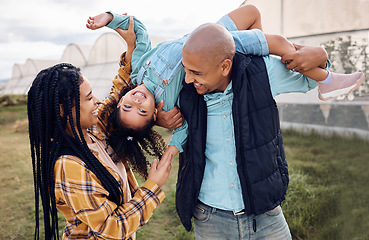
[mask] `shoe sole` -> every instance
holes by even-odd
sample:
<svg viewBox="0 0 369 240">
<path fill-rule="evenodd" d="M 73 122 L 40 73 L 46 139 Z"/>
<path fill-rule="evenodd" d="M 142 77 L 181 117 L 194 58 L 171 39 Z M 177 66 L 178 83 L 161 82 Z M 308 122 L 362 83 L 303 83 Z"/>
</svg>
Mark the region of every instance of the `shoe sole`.
<svg viewBox="0 0 369 240">
<path fill-rule="evenodd" d="M 320 100 L 324 101 L 335 98 L 336 97 L 341 95 L 350 93 L 350 92 L 354 91 L 359 88 L 364 81 L 365 77 L 366 76 L 362 73 L 360 78 L 356 83 L 356 84 L 351 86 L 344 89 L 341 89 L 333 91 L 325 95 L 330 95 L 327 97 L 323 97 L 323 95 L 319 92 L 318 96 Z"/>
</svg>

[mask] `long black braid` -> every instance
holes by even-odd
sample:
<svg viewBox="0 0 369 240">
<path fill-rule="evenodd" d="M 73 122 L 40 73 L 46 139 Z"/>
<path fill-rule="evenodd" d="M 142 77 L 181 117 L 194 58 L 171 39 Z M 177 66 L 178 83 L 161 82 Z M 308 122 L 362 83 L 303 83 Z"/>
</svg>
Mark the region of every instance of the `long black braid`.
<svg viewBox="0 0 369 240">
<path fill-rule="evenodd" d="M 29 125 L 29 133 L 33 170 L 35 198 L 35 215 L 36 221 L 35 234 L 34 238 L 39 240 L 39 201 L 40 195 L 43 211 L 45 234 L 45 239 L 59 239 L 57 211 L 55 199 L 54 165 L 56 160 L 63 154 L 63 149 L 68 149 L 76 156 L 83 160 L 87 168 L 95 174 L 109 193 L 108 199 L 119 205 L 122 205 L 122 190 L 118 182 L 92 153 L 88 147 L 83 137 L 80 121 L 80 94 L 79 87 L 83 80 L 81 76 L 80 69 L 70 64 L 62 63 L 41 71 L 36 77 L 28 93 L 28 100 L 27 105 Z M 66 132 L 67 123 L 69 123 L 73 133 L 73 137 L 68 135 Z M 73 121 L 72 110 L 75 106 L 76 122 Z M 62 107 L 63 111 L 59 111 Z"/>
<path fill-rule="evenodd" d="M 102 114 L 107 114 L 108 109 L 114 109 L 109 115 L 106 127 L 107 143 L 111 146 L 114 151 L 114 155 L 112 157 L 114 161 L 126 160 L 133 169 L 136 172 L 146 179 L 148 175 L 148 169 L 150 165 L 145 155 L 155 156 L 160 159 L 165 151 L 166 145 L 161 135 L 153 129 L 154 119 L 146 123 L 146 126 L 139 130 L 128 128 L 121 124 L 119 116 L 118 101 L 113 101 L 104 107 Z M 133 87 L 127 86 L 120 93 L 118 100 L 127 93 Z"/>
</svg>

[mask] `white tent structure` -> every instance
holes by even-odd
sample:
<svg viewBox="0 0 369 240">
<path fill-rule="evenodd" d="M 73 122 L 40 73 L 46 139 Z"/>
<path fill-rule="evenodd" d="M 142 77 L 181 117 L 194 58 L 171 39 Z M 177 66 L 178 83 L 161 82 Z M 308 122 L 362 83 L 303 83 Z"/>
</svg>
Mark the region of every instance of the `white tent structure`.
<svg viewBox="0 0 369 240">
<path fill-rule="evenodd" d="M 93 46 L 90 50 L 86 63 L 81 69 L 82 72 L 86 78 L 90 81 L 94 94 L 100 99 L 104 98 L 109 92 L 111 86 L 111 82 L 117 72 L 118 67 L 119 67 L 118 63 L 120 56 L 127 48 L 126 42 L 115 33 L 105 33 L 98 38 Z"/>
<path fill-rule="evenodd" d="M 122 53 L 128 48 L 124 40 L 114 32 L 109 32 L 101 35 L 95 42 L 93 46 L 80 45 L 72 43 L 67 46 L 59 60 L 41 60 L 29 59 L 23 64 L 14 64 L 11 78 L 7 83 L 1 94 L 27 94 L 32 82 L 36 76 L 41 70 L 59 63 L 64 62 L 70 63 L 80 68 L 82 73 L 90 82 L 95 95 L 100 99 L 102 99 L 109 93 L 112 80 L 117 73 L 118 67 L 119 67 L 118 62 Z M 152 47 L 167 39 L 158 37 L 152 37 Z"/>
<path fill-rule="evenodd" d="M 39 60 L 29 59 L 23 64 L 14 64 L 12 71 L 12 75 L 10 80 L 7 83 L 3 92 L 5 94 L 26 94 L 33 80 L 36 75 L 40 70 L 48 67 L 53 65 L 57 63 L 57 61 L 49 60 Z"/>
<path fill-rule="evenodd" d="M 87 65 L 88 57 L 89 57 L 92 46 L 84 45 L 80 45 L 74 44 L 72 43 L 67 46 L 64 51 L 60 60 L 60 62 L 66 62 L 71 63 L 76 66 L 78 67 L 82 67 L 86 65 Z"/>
</svg>

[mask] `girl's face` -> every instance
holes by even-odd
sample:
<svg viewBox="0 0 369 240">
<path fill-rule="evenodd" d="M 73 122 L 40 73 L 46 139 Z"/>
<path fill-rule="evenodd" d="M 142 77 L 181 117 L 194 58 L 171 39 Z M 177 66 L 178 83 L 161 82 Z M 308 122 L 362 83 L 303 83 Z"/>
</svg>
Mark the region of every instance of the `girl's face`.
<svg viewBox="0 0 369 240">
<path fill-rule="evenodd" d="M 142 84 L 126 93 L 120 100 L 117 107 L 119 108 L 119 115 L 121 123 L 125 126 L 132 129 L 139 130 L 146 126 L 152 119 L 156 120 L 157 111 L 155 107 L 155 99 L 152 93 Z"/>
</svg>

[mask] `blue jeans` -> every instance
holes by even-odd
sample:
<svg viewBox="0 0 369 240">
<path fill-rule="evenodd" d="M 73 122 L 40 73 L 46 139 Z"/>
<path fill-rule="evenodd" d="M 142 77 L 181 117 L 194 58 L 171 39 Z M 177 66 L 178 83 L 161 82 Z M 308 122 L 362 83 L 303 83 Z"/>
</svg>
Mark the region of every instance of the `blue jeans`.
<svg viewBox="0 0 369 240">
<path fill-rule="evenodd" d="M 195 209 L 194 216 L 195 235 L 197 240 L 209 239 L 214 240 L 223 240 L 227 239 L 232 240 L 240 239 L 241 240 L 245 239 L 249 240 L 254 239 L 262 239 L 285 240 L 292 239 L 288 226 L 283 214 L 281 207 L 279 206 L 272 210 L 260 215 L 255 216 L 257 232 L 254 232 L 253 227 L 253 216 L 247 216 L 246 214 L 236 215 L 231 211 L 220 210 L 200 203 L 198 203 Z"/>
</svg>

